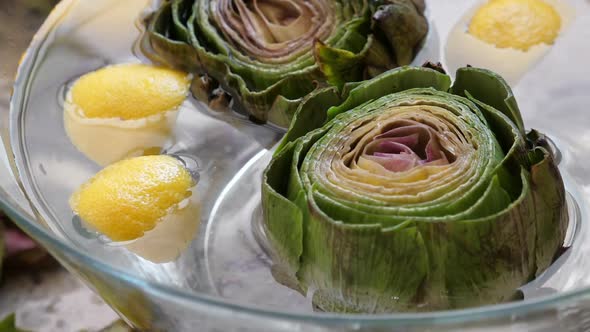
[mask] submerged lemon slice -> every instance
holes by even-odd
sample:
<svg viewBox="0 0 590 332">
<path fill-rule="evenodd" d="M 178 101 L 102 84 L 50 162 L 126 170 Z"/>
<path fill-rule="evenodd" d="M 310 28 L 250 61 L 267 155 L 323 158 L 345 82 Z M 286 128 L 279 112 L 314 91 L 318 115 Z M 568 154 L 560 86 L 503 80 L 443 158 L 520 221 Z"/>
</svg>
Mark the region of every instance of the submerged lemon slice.
<svg viewBox="0 0 590 332">
<path fill-rule="evenodd" d="M 469 28 L 469 33 L 481 40 L 501 48 L 513 48 L 526 51 L 533 46 L 541 43 L 552 44 L 558 35 L 561 25 L 561 18 L 555 8 L 541 0 L 491 0 L 478 10 L 472 19 Z"/>
<path fill-rule="evenodd" d="M 119 118 L 124 120 L 145 118 L 157 114 L 175 109 L 183 102 L 187 94 L 190 81 L 190 76 L 185 73 L 171 69 L 141 64 L 124 64 L 120 65 L 110 66 L 82 76 L 74 85 L 71 90 L 71 101 L 87 118 Z"/>
<path fill-rule="evenodd" d="M 68 92 L 64 105 L 64 126 L 73 145 L 90 159 L 101 165 L 106 165 L 129 157 L 159 153 L 173 135 L 173 127 L 180 107 L 188 94 L 191 76 L 186 73 L 170 69 L 141 64 L 121 64 L 103 68 L 83 76 L 76 81 Z"/>
<path fill-rule="evenodd" d="M 108 237 L 114 241 L 127 241 L 139 238 L 146 232 L 153 229 L 161 219 L 178 207 L 179 203 L 191 196 L 191 189 L 195 184 L 191 174 L 175 157 L 158 155 L 160 156 L 146 156 L 123 160 L 105 168 L 84 184 L 70 197 L 70 204 L 74 212 L 87 224 Z"/>
</svg>

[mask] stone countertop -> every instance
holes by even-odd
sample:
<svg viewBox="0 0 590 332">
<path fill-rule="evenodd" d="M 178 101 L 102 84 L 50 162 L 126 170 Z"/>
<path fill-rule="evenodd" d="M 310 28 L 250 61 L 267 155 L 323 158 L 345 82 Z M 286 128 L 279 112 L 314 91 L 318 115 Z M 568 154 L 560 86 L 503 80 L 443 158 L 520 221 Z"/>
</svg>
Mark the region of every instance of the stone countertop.
<svg viewBox="0 0 590 332">
<path fill-rule="evenodd" d="M 66 332 L 71 331 L 99 331 L 117 319 L 116 314 L 96 295 L 60 266 L 50 270 L 17 274 L 9 271 L 0 285 L 0 318 L 16 311 L 16 320 L 19 327 L 35 332 L 52 331 Z M 0 4 L 0 62 L 0 113 L 8 112 L 9 98 L 13 79 L 19 59 L 33 35 L 58 0 L 19 0 L 10 1 L 2 0 Z"/>
</svg>

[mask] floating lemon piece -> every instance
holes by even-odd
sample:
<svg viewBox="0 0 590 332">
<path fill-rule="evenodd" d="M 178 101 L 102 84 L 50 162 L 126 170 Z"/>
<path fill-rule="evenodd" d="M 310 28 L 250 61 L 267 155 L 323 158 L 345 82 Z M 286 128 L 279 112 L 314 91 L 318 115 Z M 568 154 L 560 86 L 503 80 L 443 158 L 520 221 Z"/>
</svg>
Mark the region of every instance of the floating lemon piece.
<svg viewBox="0 0 590 332">
<path fill-rule="evenodd" d="M 178 204 L 178 209 L 172 213 L 168 214 L 158 223 L 155 228 L 147 232 L 140 238 L 125 245 L 125 248 L 139 256 L 154 263 L 164 263 L 174 261 L 183 253 L 193 240 L 197 231 L 198 231 L 201 217 L 201 203 L 196 189 L 190 198 L 186 199 Z"/>
<path fill-rule="evenodd" d="M 127 241 L 139 238 L 146 232 L 153 229 L 161 219 L 178 208 L 179 203 L 191 196 L 191 189 L 195 184 L 191 174 L 175 157 L 159 155 L 160 156 L 146 156 L 123 160 L 105 168 L 84 184 L 70 197 L 70 204 L 74 212 L 87 224 L 108 237 L 114 241 Z"/>
<path fill-rule="evenodd" d="M 83 76 L 76 82 L 71 91 L 72 103 L 78 106 L 85 117 L 92 118 L 119 118 L 125 120 L 143 118 L 177 108 L 185 99 L 189 88 L 190 78 L 186 73 L 170 69 L 142 64 L 125 64 L 106 67 Z"/>
<path fill-rule="evenodd" d="M 561 17 L 554 7 L 540 0 L 491 0 L 480 8 L 472 18 L 469 28 L 469 33 L 481 40 L 501 48 L 513 48 L 526 51 L 533 46 L 541 43 L 552 44 L 558 35 L 561 27 Z"/>
<path fill-rule="evenodd" d="M 68 92 L 64 106 L 64 126 L 73 144 L 89 158 L 101 165 L 106 165 L 128 157 L 159 153 L 161 149 L 171 137 L 179 106 L 183 103 L 189 91 L 190 75 L 175 70 L 142 64 L 123 64 L 107 67 L 85 75 L 78 79 Z"/>
</svg>

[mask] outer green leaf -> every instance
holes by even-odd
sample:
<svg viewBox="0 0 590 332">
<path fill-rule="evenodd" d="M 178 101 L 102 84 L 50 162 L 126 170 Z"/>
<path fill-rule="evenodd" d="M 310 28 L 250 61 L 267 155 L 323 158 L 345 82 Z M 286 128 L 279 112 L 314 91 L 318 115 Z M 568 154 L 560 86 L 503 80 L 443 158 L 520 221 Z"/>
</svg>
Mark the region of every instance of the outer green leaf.
<svg viewBox="0 0 590 332">
<path fill-rule="evenodd" d="M 361 63 L 362 57 L 352 52 L 328 46 L 320 41 L 316 41 L 314 49 L 316 58 L 318 62 L 320 69 L 325 76 L 328 83 L 341 89 L 346 82 L 357 81 L 362 80 L 363 67 Z"/>
<path fill-rule="evenodd" d="M 294 144 L 289 144 L 279 153 L 265 173 L 264 178 L 263 194 L 264 218 L 269 221 L 266 223 L 269 239 L 274 246 L 278 249 L 276 253 L 277 257 L 276 261 L 281 262 L 287 275 L 294 275 L 299 268 L 299 262 L 302 251 L 303 236 L 302 215 L 302 211 L 293 203 L 286 198 L 288 189 L 288 180 L 283 175 L 289 173 L 289 169 L 292 163 L 292 153 L 294 148 Z"/>
<path fill-rule="evenodd" d="M 414 2 L 409 0 L 385 0 L 376 2 L 381 4 L 373 15 L 373 22 L 378 31 L 384 35 L 388 41 L 390 46 L 395 53 L 396 57 L 396 63 L 401 66 L 405 65 L 409 65 L 414 57 L 414 49 L 422 40 L 426 36 L 428 29 L 428 24 L 422 13 L 423 7 L 421 12 Z M 423 2 L 419 5 L 423 6 Z"/>
<path fill-rule="evenodd" d="M 286 144 L 293 141 L 311 131 L 322 126 L 326 120 L 327 114 L 324 110 L 341 102 L 341 98 L 337 90 L 333 87 L 319 90 L 307 96 L 305 100 L 299 105 L 292 122 L 287 133 L 283 138 L 277 149 L 277 153 L 283 149 Z"/>
<path fill-rule="evenodd" d="M 531 185 L 533 189 L 533 197 L 537 211 L 537 237 L 536 241 L 537 247 L 536 253 L 537 257 L 538 272 L 541 272 L 549 266 L 556 258 L 555 246 L 559 248 L 564 244 L 559 240 L 564 238 L 567 230 L 567 209 L 565 195 L 565 191 L 559 170 L 557 168 L 544 135 L 533 130 L 527 136 L 531 140 L 533 147 L 530 151 L 532 165 L 531 170 Z"/>
<path fill-rule="evenodd" d="M 179 20 L 173 14 L 173 4 L 177 9 L 180 4 L 176 1 L 173 3 L 169 2 L 165 2 L 153 16 L 148 25 L 151 46 L 159 57 L 162 57 L 161 61 L 166 62 L 175 67 L 190 71 L 195 71 L 198 67 L 197 55 L 194 49 L 187 43 L 186 36 L 179 33 L 172 35 L 173 30 L 168 28 L 174 25 Z M 177 27 L 176 32 L 182 29 Z M 187 1 L 182 3 L 189 3 Z"/>
<path fill-rule="evenodd" d="M 453 86 L 452 93 L 462 95 L 467 91 L 476 99 L 504 113 L 517 127 L 524 136 L 524 126 L 522 118 L 515 99 L 511 89 L 505 80 L 498 75 L 488 70 L 470 67 L 460 68 L 457 72 L 456 79 Z"/>
<path fill-rule="evenodd" d="M 314 304 L 327 311 L 359 313 L 368 312 L 386 312 L 391 310 L 393 302 L 396 310 L 411 310 L 420 296 L 429 272 L 424 240 L 421 234 L 412 223 L 389 230 L 383 230 L 377 225 L 356 226 L 344 225 L 333 221 L 316 207 L 312 207 L 312 216 L 308 223 L 305 252 L 301 273 L 303 280 L 314 280 L 314 286 L 318 288 L 313 297 Z M 323 250 L 327 247 L 339 254 L 328 254 Z M 395 299 L 390 297 L 395 293 Z"/>
<path fill-rule="evenodd" d="M 365 102 L 388 94 L 402 91 L 414 88 L 427 87 L 431 87 L 440 91 L 445 91 L 449 89 L 451 82 L 449 77 L 434 70 L 426 68 L 410 67 L 403 67 L 385 73 L 373 79 L 366 81 L 350 90 L 346 99 L 341 105 L 332 107 L 328 111 L 328 119 L 331 119 L 342 112 L 353 108 Z"/>
</svg>

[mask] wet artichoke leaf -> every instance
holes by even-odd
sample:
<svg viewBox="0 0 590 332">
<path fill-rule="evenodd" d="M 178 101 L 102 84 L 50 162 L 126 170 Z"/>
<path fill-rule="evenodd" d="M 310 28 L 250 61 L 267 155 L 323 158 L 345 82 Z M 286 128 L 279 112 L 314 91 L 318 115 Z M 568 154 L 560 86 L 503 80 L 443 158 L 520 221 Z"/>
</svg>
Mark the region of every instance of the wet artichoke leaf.
<svg viewBox="0 0 590 332">
<path fill-rule="evenodd" d="M 421 293 L 429 273 L 428 269 L 429 265 L 422 233 L 413 224 L 384 232 L 378 225 L 339 227 L 328 217 L 313 213 L 307 230 L 310 235 L 309 243 L 304 253 L 306 258 L 302 263 L 302 275 L 307 279 L 316 281 L 319 289 L 313 296 L 314 304 L 326 311 L 354 313 L 379 312 L 388 307 L 393 300 L 400 309 L 411 309 L 416 301 L 421 301 Z M 326 255 L 321 252 L 326 245 L 341 253 L 338 255 Z M 396 294 L 391 299 L 390 294 Z"/>
<path fill-rule="evenodd" d="M 294 275 L 299 268 L 299 261 L 302 251 L 302 235 L 303 231 L 302 220 L 302 211 L 291 201 L 286 198 L 288 182 L 282 175 L 287 174 L 292 162 L 292 153 L 294 148 L 294 144 L 289 144 L 278 154 L 264 176 L 265 180 L 269 185 L 263 188 L 264 209 L 263 210 L 264 218 L 269 221 L 266 225 L 271 243 L 280 245 L 274 247 L 279 248 L 276 253 L 278 259 L 274 260 L 281 262 L 286 268 L 289 275 Z"/>
<path fill-rule="evenodd" d="M 520 196 L 513 202 L 506 193 L 503 198 L 504 205 L 501 211 L 480 218 L 449 224 L 449 236 L 453 239 L 447 242 L 452 246 L 447 257 L 446 283 L 448 288 L 448 292 L 454 295 L 449 297 L 451 307 L 461 308 L 491 303 L 499 303 L 509 301 L 520 286 L 532 279 L 536 270 L 535 243 L 534 231 L 536 226 L 535 219 L 530 214 L 534 208 L 530 190 L 528 186 L 528 173 L 522 169 L 521 178 L 523 189 Z"/>
<path fill-rule="evenodd" d="M 362 80 L 363 70 L 360 62 L 361 58 L 360 56 L 349 51 L 331 47 L 326 45 L 318 40 L 315 44 L 314 52 L 321 70 L 329 83 L 341 89 L 346 82 L 351 82 Z"/>
<path fill-rule="evenodd" d="M 409 67 L 403 67 L 385 73 L 373 79 L 367 81 L 359 85 L 350 91 L 344 103 L 341 105 L 333 107 L 328 110 L 328 119 L 332 119 L 338 114 L 368 101 L 390 93 L 398 92 L 413 88 L 430 87 L 440 91 L 446 91 L 450 86 L 451 82 L 448 76 L 427 68 Z"/>
<path fill-rule="evenodd" d="M 514 299 L 518 288 L 543 272 L 561 250 L 568 221 L 564 186 L 544 136 L 534 130 L 525 137 L 516 102 L 508 85 L 495 73 L 475 68 L 461 68 L 453 88 L 447 75 L 429 68 L 398 68 L 361 83 L 348 83 L 344 93 L 331 88 L 320 89 L 301 105 L 281 146 L 266 170 L 263 185 L 264 220 L 272 245 L 276 250 L 275 263 L 288 266 L 290 284 L 295 283 L 300 291 L 313 291 L 313 302 L 320 310 L 359 313 L 374 313 L 450 309 L 505 302 Z M 268 201 L 280 201 L 283 207 L 272 206 Z"/>
<path fill-rule="evenodd" d="M 420 9 L 416 5 L 413 1 L 407 0 L 386 0 L 377 9 L 373 15 L 373 23 L 380 33 L 384 35 L 395 55 L 396 63 L 402 66 L 410 64 L 413 60 L 416 46 L 421 42 L 426 35 L 428 30 L 428 24 Z M 419 5 L 423 7 L 423 3 Z"/>
<path fill-rule="evenodd" d="M 320 90 L 307 96 L 306 98 L 298 107 L 291 123 L 288 131 L 277 148 L 277 153 L 283 149 L 286 144 L 300 137 L 313 130 L 322 126 L 326 120 L 327 114 L 324 110 L 341 102 L 341 97 L 336 88 L 333 87 Z"/>
<path fill-rule="evenodd" d="M 533 164 L 531 168 L 531 185 L 534 189 L 533 194 L 534 205 L 538 216 L 537 221 L 537 247 L 536 251 L 537 257 L 538 274 L 547 268 L 556 259 L 554 247 L 560 247 L 564 244 L 560 239 L 564 239 L 567 228 L 567 209 L 564 189 L 560 174 L 549 151 L 543 147 L 535 147 L 532 152 L 536 154 L 543 155 L 541 161 Z"/>
<path fill-rule="evenodd" d="M 189 71 L 196 71 L 199 67 L 195 65 L 198 63 L 196 51 L 188 44 L 186 39 L 175 39 L 180 38 L 187 37 L 181 33 L 177 33 L 183 29 L 177 26 L 175 36 L 172 31 L 172 26 L 176 26 L 175 22 L 178 22 L 178 18 L 172 14 L 179 11 L 173 11 L 174 6 L 177 8 L 181 5 L 177 2 L 164 2 L 157 12 L 153 14 L 147 28 L 150 33 L 150 45 L 154 53 L 158 55 L 157 61 L 167 63 L 174 67 Z M 145 51 L 148 55 L 153 52 Z"/>
<path fill-rule="evenodd" d="M 506 82 L 506 81 L 496 74 L 487 70 L 470 67 L 464 68 L 460 68 L 457 72 L 455 81 L 453 85 L 452 93 L 460 95 L 464 95 L 466 90 L 472 96 L 478 100 L 500 111 L 508 117 L 517 127 L 524 136 L 524 124 L 514 96 L 511 89 Z"/>
</svg>

